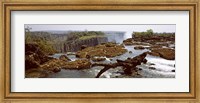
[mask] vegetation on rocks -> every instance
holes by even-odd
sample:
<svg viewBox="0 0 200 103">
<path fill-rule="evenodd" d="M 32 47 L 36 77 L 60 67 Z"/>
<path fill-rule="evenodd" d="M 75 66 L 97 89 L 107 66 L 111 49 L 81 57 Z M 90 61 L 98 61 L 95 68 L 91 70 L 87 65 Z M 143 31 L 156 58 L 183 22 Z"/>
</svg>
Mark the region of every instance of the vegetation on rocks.
<svg viewBox="0 0 200 103">
<path fill-rule="evenodd" d="M 25 44 L 36 44 L 41 51 L 43 51 L 43 53 L 48 54 L 53 54 L 57 52 L 53 47 L 52 42 L 52 41 L 47 39 L 48 35 L 46 38 L 46 35 L 41 35 L 43 36 L 37 35 L 32 35 L 29 29 L 27 28 L 25 31 Z"/>
<path fill-rule="evenodd" d="M 100 71 L 97 75 L 95 74 L 97 78 L 101 76 L 104 72 L 112 68 L 114 69 L 120 67 L 121 70 L 126 76 L 131 75 L 137 75 L 137 66 L 143 63 L 144 65 L 148 64 L 147 59 L 144 58 L 148 55 L 147 54 L 155 56 L 161 57 L 168 60 L 175 60 L 175 36 L 174 33 L 155 33 L 150 29 L 145 32 L 134 32 L 133 37 L 128 39 L 124 40 L 122 44 L 118 44 L 113 42 L 108 42 L 108 38 L 105 37 L 105 33 L 98 31 L 69 31 L 59 35 L 55 33 L 43 32 L 32 32 L 28 29 L 26 29 L 25 48 L 25 76 L 29 78 L 41 78 L 48 77 L 49 74 L 56 73 L 61 71 L 61 69 L 76 70 L 90 69 L 96 66 L 103 66 L 104 68 L 100 70 Z M 61 56 L 53 58 L 50 54 L 54 54 L 56 53 L 64 53 Z M 119 61 L 119 59 L 123 53 L 126 57 Z M 150 70 L 156 70 L 156 68 L 148 66 Z M 137 57 L 134 55 L 138 53 Z M 108 65 L 105 63 L 109 61 Z M 138 51 L 142 49 L 144 51 Z M 149 52 L 143 52 L 147 50 Z M 170 48 L 171 44 L 173 44 Z M 139 53 L 142 52 L 142 54 Z"/>
<path fill-rule="evenodd" d="M 123 41 L 124 46 L 125 45 L 134 45 L 134 42 L 132 38 L 129 38 Z"/>
<path fill-rule="evenodd" d="M 128 51 L 124 48 L 124 46 L 116 44 L 117 43 L 108 42 L 110 43 L 104 43 L 93 47 L 89 47 L 77 52 L 76 55 L 77 57 L 82 58 L 89 58 L 97 56 L 113 57 L 121 55 L 126 52 Z"/>
<path fill-rule="evenodd" d="M 44 63 L 52 59 L 54 58 L 52 58 L 47 56 L 44 51 L 42 51 L 38 45 L 39 44 L 25 44 L 25 68 L 28 69 L 39 67 L 39 65 Z"/>
<path fill-rule="evenodd" d="M 137 41 L 142 42 L 144 42 L 152 44 L 154 44 L 158 42 L 166 42 L 168 41 L 175 42 L 175 33 L 154 33 L 153 30 L 150 29 L 145 32 L 133 32 L 132 36 L 133 40 L 139 42 Z"/>
<path fill-rule="evenodd" d="M 66 62 L 71 61 L 66 55 L 62 55 L 58 58 L 61 60 L 66 61 Z"/>
<path fill-rule="evenodd" d="M 168 60 L 175 60 L 175 50 L 174 49 L 164 48 L 155 48 L 157 49 L 152 49 L 151 52 L 158 53 L 160 57 L 164 58 Z"/>
</svg>

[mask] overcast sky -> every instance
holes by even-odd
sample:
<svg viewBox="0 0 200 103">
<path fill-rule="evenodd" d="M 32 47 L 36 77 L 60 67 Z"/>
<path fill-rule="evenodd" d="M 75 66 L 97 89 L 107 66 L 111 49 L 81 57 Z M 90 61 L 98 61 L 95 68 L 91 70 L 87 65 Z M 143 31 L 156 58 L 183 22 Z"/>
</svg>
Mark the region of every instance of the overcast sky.
<svg viewBox="0 0 200 103">
<path fill-rule="evenodd" d="M 79 30 L 86 30 L 91 31 L 89 30 L 98 31 L 146 31 L 148 29 L 153 29 L 154 32 L 175 32 L 176 28 L 174 27 L 177 25 L 50 25 L 46 24 L 42 25 L 31 24 L 31 25 L 25 25 L 25 27 L 29 26 L 31 29 L 32 27 L 31 31 L 48 31 L 46 30 L 58 31 Z"/>
<path fill-rule="evenodd" d="M 126 33 L 126 35 L 132 34 L 133 31 L 139 31 L 137 32 L 143 31 L 147 31 L 145 30 L 151 29 L 155 32 L 175 32 L 176 30 L 176 25 L 171 25 L 167 24 L 163 25 L 159 24 L 160 25 L 140 25 L 142 24 L 138 25 L 84 25 L 86 24 L 82 25 L 83 24 L 79 25 L 73 24 L 72 26 L 71 24 L 65 25 L 60 25 L 44 24 L 28 24 L 30 25 L 25 25 L 25 28 L 29 26 L 31 29 L 31 31 L 50 31 L 48 30 L 53 31 L 69 31 L 67 30 L 76 31 L 82 31 L 86 30 L 91 31 L 125 31 Z"/>
</svg>

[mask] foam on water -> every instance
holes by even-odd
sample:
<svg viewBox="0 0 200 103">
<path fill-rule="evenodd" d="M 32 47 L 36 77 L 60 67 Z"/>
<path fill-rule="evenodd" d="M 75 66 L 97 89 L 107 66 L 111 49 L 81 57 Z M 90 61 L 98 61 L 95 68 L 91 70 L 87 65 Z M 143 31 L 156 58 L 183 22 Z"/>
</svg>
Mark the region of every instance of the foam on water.
<svg viewBox="0 0 200 103">
<path fill-rule="evenodd" d="M 172 70 L 175 70 L 174 64 L 175 66 L 175 60 L 167 60 L 163 58 L 149 55 L 148 54 L 146 58 L 148 62 L 145 64 L 138 65 L 137 67 L 142 68 L 142 70 L 138 72 L 144 78 L 174 78 L 175 76 L 175 72 L 172 72 Z M 100 71 L 100 70 L 104 68 L 101 66 L 98 66 L 94 67 L 82 70 L 66 70 L 62 69 L 61 71 L 50 76 L 50 77 L 55 78 L 94 78 Z M 149 51 L 149 49 L 137 50 L 134 49 L 134 46 L 125 46 L 125 47 L 128 51 L 128 52 L 125 53 L 119 56 L 118 56 L 111 58 L 106 58 L 105 56 L 106 60 L 105 61 L 101 61 L 101 63 L 112 63 L 116 62 L 117 59 L 124 60 L 130 57 L 132 58 L 141 54 L 145 52 Z M 128 77 L 125 75 L 123 76 L 123 71 L 121 67 L 116 67 L 118 68 L 112 69 L 112 68 L 103 73 L 100 77 L 101 78 L 111 78 L 120 76 L 121 77 Z M 65 55 L 69 57 L 72 61 L 79 59 L 74 56 L 76 55 L 68 55 L 64 54 Z M 62 54 L 56 54 L 51 57 L 59 58 L 59 56 L 64 55 Z M 151 69 L 148 67 L 153 67 L 156 69 Z M 129 53 L 130 50 L 133 53 Z M 155 65 L 149 65 L 153 63 Z M 92 60 L 91 62 L 93 62 Z"/>
<path fill-rule="evenodd" d="M 155 65 L 150 66 L 153 67 L 154 67 L 158 70 L 163 71 L 170 72 L 175 69 L 174 64 L 175 66 L 175 60 L 167 60 L 163 58 L 153 56 L 149 55 L 148 54 L 146 58 L 148 62 L 155 64 Z"/>
</svg>

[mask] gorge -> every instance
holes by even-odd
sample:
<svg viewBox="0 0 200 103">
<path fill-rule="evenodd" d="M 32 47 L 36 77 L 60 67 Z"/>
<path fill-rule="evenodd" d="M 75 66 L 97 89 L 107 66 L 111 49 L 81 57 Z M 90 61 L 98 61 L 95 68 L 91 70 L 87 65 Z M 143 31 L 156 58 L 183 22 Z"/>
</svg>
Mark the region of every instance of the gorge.
<svg viewBox="0 0 200 103">
<path fill-rule="evenodd" d="M 26 55 L 25 61 L 26 67 L 26 72 L 25 76 L 28 78 L 35 78 L 39 77 L 46 78 L 92 78 L 96 77 L 103 78 L 175 78 L 175 33 L 162 33 L 144 32 L 132 33 L 132 38 L 124 39 L 126 32 L 120 31 L 67 31 L 63 32 L 51 31 L 41 31 L 39 32 L 27 32 L 25 51 Z"/>
</svg>

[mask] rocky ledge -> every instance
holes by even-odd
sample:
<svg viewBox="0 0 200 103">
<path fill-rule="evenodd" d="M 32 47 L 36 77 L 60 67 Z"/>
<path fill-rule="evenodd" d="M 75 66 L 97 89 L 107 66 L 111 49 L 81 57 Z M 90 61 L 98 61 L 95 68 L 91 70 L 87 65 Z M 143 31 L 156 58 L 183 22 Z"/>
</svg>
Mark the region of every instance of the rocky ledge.
<svg viewBox="0 0 200 103">
<path fill-rule="evenodd" d="M 91 65 L 91 62 L 87 59 L 81 59 L 74 61 L 65 63 L 65 65 L 61 68 L 66 69 L 74 69 L 78 70 L 85 69 L 89 69 Z"/>
<path fill-rule="evenodd" d="M 82 69 L 86 69 L 90 68 L 91 64 L 89 60 L 85 59 L 80 59 L 75 61 L 71 61 L 66 55 L 61 55 L 59 59 L 54 58 L 50 57 L 44 53 L 43 52 L 38 46 L 39 45 L 33 44 L 26 44 L 25 61 L 25 68 L 26 70 L 25 77 L 30 78 L 38 78 L 49 77 L 47 76 L 51 73 L 55 73 L 60 71 L 62 69 L 60 68 L 67 69 L 75 69 L 79 70 Z"/>
<path fill-rule="evenodd" d="M 164 48 L 154 48 L 156 49 L 152 49 L 151 52 L 157 55 L 158 55 L 163 58 L 169 60 L 175 60 L 175 50 L 174 49 Z"/>
<path fill-rule="evenodd" d="M 76 57 L 81 58 L 91 58 L 96 56 L 100 57 L 104 56 L 102 57 L 113 57 L 121 55 L 125 53 L 126 51 L 127 53 L 127 51 L 123 45 L 119 45 L 115 43 L 107 42 L 109 43 L 103 43 L 99 45 L 92 47 L 88 47 L 82 50 L 77 52 L 76 55 Z"/>
<path fill-rule="evenodd" d="M 42 64 L 48 61 L 54 59 L 50 57 L 49 57 L 41 50 L 37 44 L 25 44 L 25 69 L 37 68 L 38 67 Z"/>
<path fill-rule="evenodd" d="M 78 70 L 85 69 L 89 69 L 91 65 L 91 62 L 90 61 L 86 59 L 82 59 L 74 61 L 69 61 L 58 59 L 55 59 L 51 60 L 43 64 L 36 68 L 32 68 L 28 70 L 26 70 L 26 77 L 30 78 L 47 77 L 49 74 L 54 73 L 61 71 L 61 69 L 74 69 Z"/>
<path fill-rule="evenodd" d="M 153 49 L 149 52 L 145 52 L 150 55 L 155 56 L 161 57 L 168 60 L 175 60 L 175 50 L 174 49 L 166 48 L 157 48 Z"/>
</svg>

